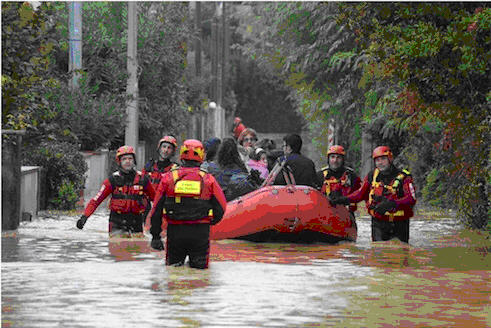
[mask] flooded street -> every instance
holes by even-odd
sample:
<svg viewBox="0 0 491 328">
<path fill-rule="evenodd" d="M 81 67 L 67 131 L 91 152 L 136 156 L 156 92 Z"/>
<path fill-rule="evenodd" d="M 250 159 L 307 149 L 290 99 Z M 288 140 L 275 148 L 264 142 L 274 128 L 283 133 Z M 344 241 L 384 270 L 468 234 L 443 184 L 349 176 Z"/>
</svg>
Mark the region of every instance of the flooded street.
<svg viewBox="0 0 491 328">
<path fill-rule="evenodd" d="M 259 244 L 236 240 L 212 241 L 209 270 L 196 270 L 185 267 L 164 267 L 163 253 L 151 251 L 145 241 L 122 239 L 109 242 L 107 234 L 107 214 L 100 212 L 91 217 L 82 231 L 75 228 L 76 216 L 54 216 L 23 223 L 16 233 L 4 233 L 2 237 L 2 327 L 342 327 L 491 327 L 490 306 L 491 285 L 490 280 L 489 241 L 481 235 L 463 230 L 454 219 L 417 218 L 411 221 L 410 245 L 393 242 L 370 243 L 370 220 L 358 218 L 358 242 L 334 245 Z"/>
</svg>

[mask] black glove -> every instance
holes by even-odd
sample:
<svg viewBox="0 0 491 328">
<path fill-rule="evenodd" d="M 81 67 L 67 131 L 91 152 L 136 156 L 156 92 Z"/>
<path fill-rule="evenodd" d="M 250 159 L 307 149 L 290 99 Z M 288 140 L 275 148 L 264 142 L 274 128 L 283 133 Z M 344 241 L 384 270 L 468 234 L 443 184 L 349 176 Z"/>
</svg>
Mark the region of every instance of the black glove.
<svg viewBox="0 0 491 328">
<path fill-rule="evenodd" d="M 329 201 L 333 206 L 338 204 L 345 205 L 349 205 L 350 203 L 350 202 L 349 198 L 346 197 L 339 194 L 341 193 L 337 192 L 331 192 L 328 197 Z"/>
<path fill-rule="evenodd" d="M 161 251 L 164 250 L 164 246 L 160 237 L 153 237 L 151 242 L 151 246 L 153 249 Z"/>
<path fill-rule="evenodd" d="M 383 196 L 379 195 L 375 195 L 374 194 L 373 199 L 376 203 L 379 203 L 384 201 L 387 199 Z"/>
<path fill-rule="evenodd" d="M 78 221 L 77 219 L 76 227 L 79 229 L 83 229 L 84 226 L 87 220 L 87 217 L 84 215 L 82 215 Z"/>
<path fill-rule="evenodd" d="M 386 212 L 391 210 L 395 208 L 396 206 L 396 202 L 392 200 L 384 200 L 384 201 L 376 205 L 374 209 L 375 212 L 381 215 L 385 215 Z"/>
</svg>

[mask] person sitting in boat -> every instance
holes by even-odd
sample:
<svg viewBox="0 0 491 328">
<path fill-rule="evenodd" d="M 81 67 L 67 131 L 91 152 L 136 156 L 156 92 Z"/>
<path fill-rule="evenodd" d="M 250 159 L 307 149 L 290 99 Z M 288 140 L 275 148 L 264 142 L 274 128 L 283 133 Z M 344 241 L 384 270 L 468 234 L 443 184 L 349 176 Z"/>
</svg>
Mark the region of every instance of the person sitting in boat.
<svg viewBox="0 0 491 328">
<path fill-rule="evenodd" d="M 95 197 L 91 199 L 87 205 L 83 214 L 76 224 L 77 228 L 82 229 L 88 219 L 102 202 L 110 195 L 112 195 L 109 206 L 110 210 L 108 234 L 113 235 L 139 233 L 143 233 L 143 223 L 146 206 L 145 198 L 154 199 L 155 195 L 154 189 L 148 177 L 141 172 L 135 170 L 136 160 L 136 155 L 132 146 L 122 146 L 117 150 L 116 159 L 119 169 L 108 178 L 104 180 L 101 188 Z"/>
<path fill-rule="evenodd" d="M 268 167 L 267 167 L 269 172 L 271 172 L 278 158 L 284 155 L 283 151 L 279 149 L 276 149 L 276 144 L 274 140 L 268 138 L 264 138 L 260 140 L 254 145 L 258 148 L 262 148 L 266 151 L 266 155 Z"/>
<path fill-rule="evenodd" d="M 317 174 L 320 181 L 323 181 L 321 192 L 328 197 L 331 192 L 337 193 L 341 196 L 345 196 L 359 189 L 361 185 L 361 179 L 356 174 L 352 168 L 345 166 L 345 148 L 339 145 L 334 145 L 329 148 L 327 152 L 328 165 L 320 170 Z M 351 203 L 349 206 L 350 217 L 354 224 L 356 224 L 354 213 L 357 209 L 356 203 Z"/>
<path fill-rule="evenodd" d="M 288 134 L 283 139 L 283 146 L 284 155 L 278 159 L 280 165 L 292 173 L 296 185 L 304 185 L 319 189 L 321 184 L 317 177 L 317 175 L 313 161 L 301 154 L 302 140 L 298 134 Z M 286 185 L 285 174 L 279 173 L 274 180 L 274 185 Z"/>
<path fill-rule="evenodd" d="M 203 143 L 205 150 L 205 159 L 201 165 L 201 169 L 208 172 L 209 173 L 213 174 L 217 172 L 218 172 L 219 168 L 217 163 L 216 162 L 216 155 L 218 151 L 221 141 L 218 137 L 214 137 L 207 140 Z"/>
<path fill-rule="evenodd" d="M 368 212 L 371 216 L 372 241 L 382 241 L 389 240 L 395 237 L 403 242 L 408 243 L 409 237 L 409 223 L 410 219 L 413 215 L 413 207 L 416 202 L 415 190 L 413 184 L 413 180 L 410 174 L 407 170 L 399 170 L 393 163 L 393 155 L 389 147 L 385 146 L 379 146 L 373 150 L 372 157 L 374 161 L 375 167 L 364 179 L 360 188 L 346 196 L 341 196 L 336 193 L 329 193 L 330 203 L 347 205 L 351 203 L 358 202 L 365 200 Z"/>
<path fill-rule="evenodd" d="M 243 131 L 242 131 L 238 139 L 238 144 L 239 142 L 238 148 L 239 154 L 241 159 L 246 166 L 249 172 L 250 169 L 247 163 L 253 154 L 256 141 L 257 143 L 257 134 L 255 130 L 251 128 L 247 128 Z"/>
<path fill-rule="evenodd" d="M 257 181 L 257 174 L 250 175 L 239 155 L 236 144 L 233 138 L 224 138 L 218 151 L 217 158 L 219 169 L 214 175 L 224 192 L 227 201 L 230 201 L 238 197 L 255 190 L 259 187 L 262 181 Z"/>
<path fill-rule="evenodd" d="M 268 168 L 267 159 L 267 155 L 265 150 L 261 148 L 256 148 L 253 153 L 250 160 L 249 159 L 248 164 L 251 169 L 252 170 L 256 170 L 260 172 L 260 176 L 262 179 L 266 179 L 269 173 Z"/>
<path fill-rule="evenodd" d="M 214 177 L 199 168 L 204 158 L 204 147 L 200 141 L 188 138 L 181 147 L 180 152 L 181 167 L 164 174 L 159 185 L 153 206 L 147 218 L 145 230 L 150 230 L 152 237 L 151 247 L 161 251 L 164 247 L 160 236 L 163 224 L 163 219 L 167 220 L 166 265 L 180 266 L 184 264 L 185 259 L 189 255 L 189 265 L 193 268 L 204 269 L 208 267 L 210 244 L 209 246 L 210 226 L 218 223 L 222 218 L 227 206 L 224 194 Z"/>
</svg>

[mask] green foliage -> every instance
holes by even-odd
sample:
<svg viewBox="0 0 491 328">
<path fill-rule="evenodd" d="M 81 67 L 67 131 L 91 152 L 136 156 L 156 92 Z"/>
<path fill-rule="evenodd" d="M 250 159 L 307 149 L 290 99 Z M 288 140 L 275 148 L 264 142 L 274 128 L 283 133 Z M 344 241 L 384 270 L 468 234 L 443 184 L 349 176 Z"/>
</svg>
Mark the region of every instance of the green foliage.
<svg viewBox="0 0 491 328">
<path fill-rule="evenodd" d="M 124 131 L 126 122 L 125 96 L 106 92 L 98 94 L 97 86 L 89 87 L 87 83 L 87 78 L 83 77 L 79 82 L 79 88 L 72 90 L 66 85 L 51 91 L 46 97 L 52 105 L 49 109 L 36 115 L 43 124 L 32 129 L 31 135 L 47 136 L 52 140 L 66 140 L 80 145 L 80 150 L 95 150 L 102 147 L 107 148 L 112 141 Z"/>
<path fill-rule="evenodd" d="M 46 171 L 46 196 L 50 204 L 55 207 L 67 205 L 73 197 L 71 190 L 77 195 L 84 187 L 85 181 L 85 173 L 87 170 L 87 164 L 78 149 L 74 144 L 66 142 L 42 142 L 41 144 L 31 147 L 23 149 L 23 154 L 22 165 L 33 165 L 42 166 Z M 63 190 L 59 190 L 63 187 Z"/>
<path fill-rule="evenodd" d="M 36 12 L 27 2 L 2 2 L 2 129 L 23 129 L 32 126 L 32 114 L 39 110 L 44 110 L 50 106 L 43 96 L 45 90 L 57 86 L 59 81 L 54 77 L 50 76 L 49 72 L 52 62 L 50 55 L 57 42 L 50 36 L 55 26 L 47 19 L 51 13 L 52 8 L 50 3 L 43 3 Z"/>
<path fill-rule="evenodd" d="M 58 195 L 51 201 L 56 209 L 65 210 L 69 210 L 74 209 L 77 202 L 79 201 L 80 197 L 79 193 L 75 189 L 75 184 L 68 180 L 63 180 L 61 185 L 58 191 Z"/>
<path fill-rule="evenodd" d="M 334 119 L 338 133 L 337 138 L 338 142 L 347 146 L 358 143 L 353 138 L 360 138 L 349 129 L 356 123 L 362 97 L 357 89 L 359 66 L 363 61 L 363 55 L 357 52 L 353 43 L 354 37 L 342 25 L 336 23 L 337 4 L 332 3 L 304 2 L 300 3 L 255 3 L 252 7 L 258 18 L 246 21 L 250 25 L 245 34 L 250 41 L 240 48 L 246 55 L 254 55 L 262 69 L 276 74 L 290 90 L 289 97 L 307 122 L 307 126 L 319 151 L 325 154 L 329 119 Z"/>
<path fill-rule="evenodd" d="M 422 191 L 423 200 L 429 204 L 429 205 L 444 208 L 446 208 L 450 205 L 449 202 L 450 201 L 449 196 L 444 186 L 445 174 L 436 169 L 432 169 L 428 175 L 426 179 L 426 183 Z"/>
<path fill-rule="evenodd" d="M 489 32 L 491 16 L 491 9 L 484 3 L 349 3 L 340 5 L 341 11 L 337 21 L 345 21 L 357 37 L 356 41 L 360 49 L 371 58 L 364 67 L 360 86 L 371 92 L 382 86 L 387 90 L 375 106 L 367 108 L 366 118 L 379 113 L 385 117 L 388 125 L 416 136 L 431 122 L 438 126 L 438 139 L 427 145 L 435 148 L 435 154 L 429 164 L 442 173 L 438 176 L 441 191 L 446 193 L 446 198 L 456 196 L 459 212 L 465 221 L 476 227 L 482 228 L 487 220 L 489 186 L 483 187 L 481 180 L 487 181 L 489 177 L 488 162 L 491 139 L 489 105 L 489 54 L 491 39 Z M 424 192 L 430 197 L 437 191 L 433 173 Z"/>
</svg>

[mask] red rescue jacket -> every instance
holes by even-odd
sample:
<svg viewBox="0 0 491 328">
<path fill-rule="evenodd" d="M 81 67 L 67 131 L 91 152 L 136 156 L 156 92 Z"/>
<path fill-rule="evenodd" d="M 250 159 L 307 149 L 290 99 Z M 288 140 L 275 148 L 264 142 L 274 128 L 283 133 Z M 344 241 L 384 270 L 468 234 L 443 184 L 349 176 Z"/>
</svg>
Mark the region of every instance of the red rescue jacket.
<svg viewBox="0 0 491 328">
<path fill-rule="evenodd" d="M 411 175 L 407 170 L 398 170 L 393 167 L 393 172 L 389 177 L 390 182 L 385 184 L 382 180 L 379 169 L 375 169 L 364 178 L 361 188 L 347 196 L 351 202 L 358 202 L 365 199 L 367 209 L 370 215 L 380 220 L 389 221 L 401 221 L 406 220 L 413 216 L 413 208 L 416 202 L 415 192 Z M 385 213 L 383 216 L 374 211 L 375 206 L 386 199 L 394 201 L 396 205 L 394 209 Z"/>
<path fill-rule="evenodd" d="M 178 168 L 178 164 L 169 161 L 170 164 L 164 167 L 159 167 L 158 162 L 159 161 L 152 161 L 146 164 L 145 167 L 142 171 L 142 174 L 146 174 L 149 178 L 153 188 L 156 191 L 161 180 L 162 174 L 168 172 L 173 169 Z"/>
<path fill-rule="evenodd" d="M 109 207 L 111 211 L 120 214 L 142 214 L 145 210 L 146 205 L 145 200 L 146 197 L 153 199 L 155 195 L 155 192 L 148 178 L 138 171 L 135 173 L 133 181 L 129 183 L 124 179 L 123 174 L 119 171 L 115 171 L 109 178 L 105 180 L 96 196 L 90 200 L 84 212 L 85 216 L 89 217 L 97 208 L 110 194 L 112 195 Z"/>
<path fill-rule="evenodd" d="M 361 180 L 354 172 L 350 167 L 346 167 L 340 178 L 336 178 L 333 174 L 334 172 L 327 167 L 321 169 L 323 180 L 323 184 L 321 190 L 327 197 L 331 192 L 335 191 L 339 191 L 343 196 L 346 196 L 360 188 L 361 184 Z M 356 203 L 351 203 L 349 206 L 349 211 L 354 213 L 357 209 Z"/>
<path fill-rule="evenodd" d="M 150 229 L 152 235 L 159 234 L 163 227 L 163 217 L 170 224 L 191 224 L 210 223 L 215 224 L 219 222 L 223 216 L 226 208 L 226 199 L 220 186 L 212 175 L 202 170 L 198 167 L 183 167 L 181 168 L 172 170 L 162 176 L 152 208 L 147 218 L 146 229 Z"/>
</svg>

